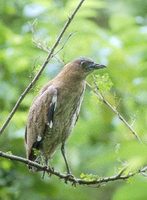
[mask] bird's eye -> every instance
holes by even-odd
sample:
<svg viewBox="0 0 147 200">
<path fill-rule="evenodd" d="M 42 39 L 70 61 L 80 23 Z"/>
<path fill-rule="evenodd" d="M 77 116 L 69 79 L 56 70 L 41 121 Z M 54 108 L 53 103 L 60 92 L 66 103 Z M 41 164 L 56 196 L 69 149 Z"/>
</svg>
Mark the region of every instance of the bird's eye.
<svg viewBox="0 0 147 200">
<path fill-rule="evenodd" d="M 85 61 L 81 61 L 81 65 L 82 67 L 86 67 L 87 66 L 87 62 Z"/>
</svg>

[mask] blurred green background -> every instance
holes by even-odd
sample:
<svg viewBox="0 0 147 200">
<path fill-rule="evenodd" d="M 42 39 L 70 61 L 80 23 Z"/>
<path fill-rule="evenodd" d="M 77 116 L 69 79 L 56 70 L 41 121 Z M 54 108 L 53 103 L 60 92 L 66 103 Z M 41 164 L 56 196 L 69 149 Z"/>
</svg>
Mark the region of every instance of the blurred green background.
<svg viewBox="0 0 147 200">
<path fill-rule="evenodd" d="M 116 107 L 139 134 L 143 141 L 147 144 L 147 136 L 146 132 L 147 128 L 147 1 L 143 0 L 86 0 L 79 12 L 66 33 L 57 49 L 59 49 L 65 44 L 64 49 L 58 53 L 54 59 L 49 63 L 38 82 L 25 98 L 8 127 L 0 138 L 0 150 L 7 152 L 11 151 L 14 154 L 25 157 L 24 139 L 24 133 L 28 110 L 34 97 L 38 91 L 44 84 L 58 73 L 65 63 L 77 57 L 82 56 L 90 57 L 97 62 L 107 65 L 107 69 L 99 72 L 98 81 L 102 86 L 102 91 L 106 98 Z M 32 79 L 42 64 L 48 54 L 40 48 L 50 48 L 54 42 L 65 21 L 77 4 L 78 0 L 22 0 L 1 0 L 0 13 L 0 126 L 2 125 L 11 109 L 22 92 Z M 139 144 L 134 138 L 130 132 L 114 114 L 103 103 L 99 102 L 91 91 L 87 88 L 78 123 L 67 143 L 67 149 L 68 159 L 74 175 L 80 177 L 80 173 L 91 174 L 95 174 L 101 177 L 114 175 L 125 166 L 128 166 L 128 170 L 134 171 L 147 163 L 147 147 Z M 30 173 L 25 165 L 2 158 L 0 158 L 0 200 L 24 200 L 28 199 L 35 200 L 87 200 L 91 199 L 96 200 L 147 200 L 147 180 L 145 177 L 138 175 L 126 181 L 118 181 L 104 185 L 103 187 L 97 188 L 83 186 L 79 186 L 75 188 L 53 176 L 51 178 L 47 177 L 42 181 L 40 173 Z M 65 166 L 59 149 L 50 163 L 60 172 L 65 172 Z M 92 76 L 89 76 L 88 80 L 92 85 Z M 68 39 L 70 34 L 73 35 Z"/>
</svg>

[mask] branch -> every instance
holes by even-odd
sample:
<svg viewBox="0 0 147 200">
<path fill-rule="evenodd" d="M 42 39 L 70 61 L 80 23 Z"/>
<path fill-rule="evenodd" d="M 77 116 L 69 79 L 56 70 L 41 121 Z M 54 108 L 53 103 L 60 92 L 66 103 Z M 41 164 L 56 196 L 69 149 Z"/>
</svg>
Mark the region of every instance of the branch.
<svg viewBox="0 0 147 200">
<path fill-rule="evenodd" d="M 63 64 L 66 64 L 64 62 L 59 59 L 56 55 L 62 50 L 63 50 L 68 41 L 72 36 L 74 33 L 70 33 L 63 44 L 61 48 L 54 53 L 52 57 L 53 57 L 59 62 Z M 51 52 L 50 51 L 50 49 L 49 49 L 47 44 L 45 45 L 41 43 L 43 42 L 37 41 L 34 39 L 33 38 L 33 42 L 36 47 L 42 50 L 47 53 Z"/>
<path fill-rule="evenodd" d="M 14 155 L 0 151 L 0 156 L 8 159 L 17 161 L 25 164 L 36 168 L 40 171 L 46 172 L 49 175 L 53 175 L 59 177 L 59 178 L 64 180 L 67 184 L 67 182 L 73 183 L 71 184 L 75 186 L 78 184 L 79 185 L 93 185 L 99 187 L 103 185 L 105 183 L 121 180 L 126 180 L 138 174 L 142 174 L 142 175 L 146 173 L 147 171 L 147 166 L 144 166 L 146 167 L 140 169 L 135 172 L 131 172 L 126 175 L 123 175 L 125 169 L 122 170 L 117 174 L 113 176 L 100 178 L 93 178 L 90 180 L 83 179 L 81 178 L 77 178 L 73 176 L 69 176 L 61 173 L 57 171 L 52 168 L 38 164 L 37 162 L 34 162 L 30 160 L 26 159 L 25 158 Z M 96 175 L 95 177 L 97 177 Z"/>
<path fill-rule="evenodd" d="M 113 113 L 117 115 L 117 116 L 124 124 L 130 131 L 141 144 L 143 144 L 142 140 L 140 138 L 136 132 L 132 127 L 126 120 L 118 111 L 116 108 L 111 105 L 112 104 L 108 102 L 100 91 L 95 81 L 94 80 L 95 88 L 91 88 L 93 87 L 87 82 L 87 84 L 92 90 L 98 99 L 104 103 Z"/>
<path fill-rule="evenodd" d="M 56 48 L 59 44 L 65 32 L 69 26 L 76 14 L 82 5 L 85 0 L 81 0 L 71 15 L 66 22 L 60 33 L 52 47 L 46 59 L 41 68 L 34 78 L 26 88 L 22 94 L 20 96 L 12 110 L 8 116 L 6 120 L 2 126 L 0 130 L 0 134 L 2 134 L 5 129 L 8 125 L 13 116 L 18 108 L 20 104 L 26 95 L 34 85 L 41 75 L 44 69 L 47 65 L 53 56 L 54 52 Z"/>
</svg>

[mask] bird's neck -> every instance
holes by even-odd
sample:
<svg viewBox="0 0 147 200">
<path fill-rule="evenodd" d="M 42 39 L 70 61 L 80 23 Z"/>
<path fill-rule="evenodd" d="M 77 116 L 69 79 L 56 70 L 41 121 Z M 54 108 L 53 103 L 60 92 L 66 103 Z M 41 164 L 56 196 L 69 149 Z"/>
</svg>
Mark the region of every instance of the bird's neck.
<svg viewBox="0 0 147 200">
<path fill-rule="evenodd" d="M 57 82 L 58 84 L 63 86 L 64 87 L 68 87 L 69 89 L 71 88 L 76 90 L 80 87 L 85 85 L 85 77 L 81 76 L 83 75 L 78 72 L 79 71 L 68 69 L 70 68 L 66 68 L 64 69 L 58 74 L 54 80 L 56 80 L 56 84 Z"/>
</svg>

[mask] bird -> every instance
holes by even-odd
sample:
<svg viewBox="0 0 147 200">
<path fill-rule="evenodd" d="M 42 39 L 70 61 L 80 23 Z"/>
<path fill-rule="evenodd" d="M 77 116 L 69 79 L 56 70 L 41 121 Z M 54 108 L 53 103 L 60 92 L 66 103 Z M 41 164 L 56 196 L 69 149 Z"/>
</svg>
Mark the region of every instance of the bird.
<svg viewBox="0 0 147 200">
<path fill-rule="evenodd" d="M 39 93 L 35 98 L 30 108 L 28 116 L 25 134 L 25 139 L 26 153 L 27 159 L 40 163 L 40 162 L 44 162 L 48 167 L 48 162 L 53 156 L 57 148 L 60 146 L 62 155 L 66 166 L 67 174 L 72 174 L 68 164 L 66 156 L 65 148 L 65 144 L 67 139 L 71 133 L 78 119 L 79 114 L 85 90 L 86 84 L 86 78 L 89 74 L 95 70 L 101 69 L 107 67 L 104 65 L 95 63 L 92 59 L 84 57 L 80 57 L 66 64 L 62 69 L 57 75 L 56 77 L 51 80 L 41 89 Z M 30 165 L 28 169 L 33 169 Z"/>
</svg>

